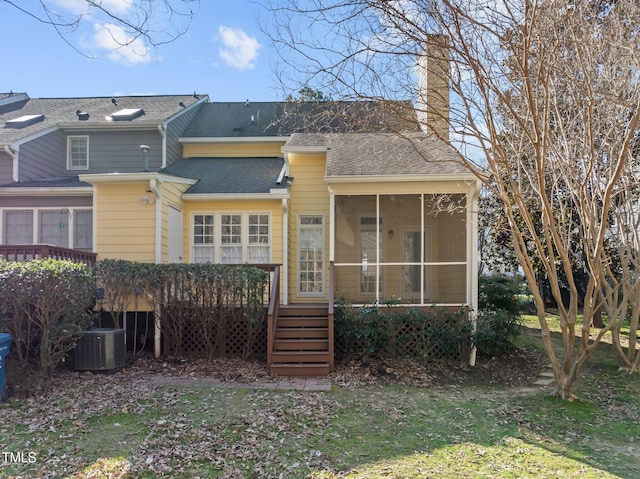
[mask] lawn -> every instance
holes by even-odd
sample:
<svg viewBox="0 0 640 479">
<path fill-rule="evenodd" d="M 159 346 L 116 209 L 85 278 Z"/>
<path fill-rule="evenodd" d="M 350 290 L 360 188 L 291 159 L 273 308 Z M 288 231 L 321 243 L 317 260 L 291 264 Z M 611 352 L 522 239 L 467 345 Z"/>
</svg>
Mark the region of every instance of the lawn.
<svg viewBox="0 0 640 479">
<path fill-rule="evenodd" d="M 60 371 L 49 394 L 35 398 L 14 398 L 1 406 L 0 441 L 4 455 L 0 477 L 135 478 L 173 477 L 320 478 L 591 478 L 640 478 L 640 378 L 619 371 L 603 349 L 586 364 L 576 391 L 580 400 L 562 403 L 550 397 L 551 388 L 493 380 L 496 371 L 509 365 L 503 360 L 480 358 L 475 372 L 458 371 L 448 379 L 434 373 L 432 381 L 403 381 L 400 370 L 380 381 L 366 373 L 359 379 L 337 375 L 331 392 L 315 393 L 252 389 L 249 382 L 246 387 L 160 386 L 153 379 L 164 374 L 158 362 L 144 359 L 115 374 L 97 374 Z M 522 344 L 535 345 L 539 332 L 528 326 Z M 171 375 L 197 376 L 197 372 L 174 366 Z"/>
</svg>

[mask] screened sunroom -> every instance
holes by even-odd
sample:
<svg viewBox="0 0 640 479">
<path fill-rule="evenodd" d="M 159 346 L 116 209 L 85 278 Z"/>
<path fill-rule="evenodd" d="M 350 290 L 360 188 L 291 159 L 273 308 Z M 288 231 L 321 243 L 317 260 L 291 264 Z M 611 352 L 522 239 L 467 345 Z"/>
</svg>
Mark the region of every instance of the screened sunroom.
<svg viewBox="0 0 640 479">
<path fill-rule="evenodd" d="M 469 303 L 471 266 L 470 241 L 469 207 L 465 193 L 334 195 L 334 244 L 335 294 L 357 304 L 363 304 L 391 300 L 400 304 L 421 305 L 460 305 Z"/>
</svg>

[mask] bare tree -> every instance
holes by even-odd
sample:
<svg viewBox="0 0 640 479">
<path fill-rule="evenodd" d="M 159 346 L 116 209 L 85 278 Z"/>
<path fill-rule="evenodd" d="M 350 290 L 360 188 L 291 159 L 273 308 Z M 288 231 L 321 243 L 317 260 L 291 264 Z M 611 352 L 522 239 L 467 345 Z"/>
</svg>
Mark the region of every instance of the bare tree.
<svg viewBox="0 0 640 479">
<path fill-rule="evenodd" d="M 25 2 L 17 0 L 0 0 L 0 2 L 23 13 L 35 21 L 48 25 L 72 48 L 84 56 L 90 56 L 84 47 L 79 46 L 79 42 L 73 39 L 73 34 L 80 29 L 84 23 L 88 22 L 92 25 L 99 25 L 101 30 L 107 35 L 111 50 L 137 45 L 136 55 L 145 55 L 149 50 L 174 41 L 186 33 L 194 16 L 199 8 L 200 0 L 39 0 L 35 2 Z"/>
<path fill-rule="evenodd" d="M 271 31 L 287 68 L 298 76 L 287 81 L 299 80 L 336 98 L 410 98 L 423 116 L 444 122 L 449 128 L 431 131 L 459 146 L 460 160 L 501 200 L 518 261 L 533 292 L 545 347 L 555 372 L 557 398 L 572 399 L 574 383 L 585 360 L 611 330 L 620 366 L 638 371 L 640 359 L 635 344 L 640 305 L 638 181 L 640 177 L 636 156 L 638 123 L 640 119 L 640 4 L 635 0 L 389 0 L 348 0 L 299 2 L 292 0 L 269 6 L 279 26 Z M 448 58 L 451 67 L 441 73 L 440 81 L 449 83 L 452 98 L 439 105 L 424 100 L 416 73 L 441 58 Z M 561 341 L 553 341 L 535 271 L 540 268 L 548 278 L 560 317 Z M 593 313 L 603 307 L 608 316 L 604 329 L 592 328 Z M 626 353 L 620 343 L 622 326 L 631 324 L 631 346 Z M 576 269 L 584 271 L 588 277 L 584 290 L 577 287 Z"/>
</svg>

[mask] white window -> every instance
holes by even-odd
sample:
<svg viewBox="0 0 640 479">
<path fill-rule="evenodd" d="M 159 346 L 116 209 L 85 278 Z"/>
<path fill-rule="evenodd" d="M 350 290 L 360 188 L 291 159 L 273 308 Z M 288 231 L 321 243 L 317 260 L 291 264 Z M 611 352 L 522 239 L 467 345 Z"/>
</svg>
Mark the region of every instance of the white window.
<svg viewBox="0 0 640 479">
<path fill-rule="evenodd" d="M 212 262 L 215 260 L 214 237 L 214 215 L 194 215 L 193 244 L 194 258 L 194 262 Z"/>
<path fill-rule="evenodd" d="M 89 167 L 89 136 L 69 136 L 67 139 L 67 170 L 87 170 Z"/>
<path fill-rule="evenodd" d="M 221 216 L 221 263 L 228 264 L 238 264 L 243 262 L 242 246 L 242 215 L 238 214 L 229 215 L 225 214 Z"/>
<path fill-rule="evenodd" d="M 76 210 L 74 216 L 74 225 L 73 240 L 74 248 L 87 251 L 92 251 L 93 247 L 93 217 L 92 210 Z"/>
<path fill-rule="evenodd" d="M 249 218 L 248 245 L 248 263 L 268 263 L 270 260 L 270 240 L 269 215 L 265 214 L 251 214 Z"/>
<path fill-rule="evenodd" d="M 69 210 L 61 209 L 63 210 L 44 210 L 39 212 L 39 238 L 38 243 L 45 244 L 50 244 L 65 247 L 69 247 Z"/>
<path fill-rule="evenodd" d="M 269 263 L 271 259 L 270 217 L 268 213 L 215 213 L 211 214 L 193 214 L 192 247 L 193 254 L 191 259 L 195 262 L 211 262 L 227 264 L 238 264 L 247 263 L 252 264 Z"/>
<path fill-rule="evenodd" d="M 86 209 L 65 208 L 61 209 L 45 208 L 39 208 L 30 210 L 16 210 L 8 209 L 3 212 L 2 237 L 4 244 L 26 244 L 43 243 L 63 247 L 92 251 L 93 245 L 92 210 Z"/>
<path fill-rule="evenodd" d="M 33 244 L 33 210 L 11 210 L 4 212 L 3 237 L 3 244 Z"/>
</svg>

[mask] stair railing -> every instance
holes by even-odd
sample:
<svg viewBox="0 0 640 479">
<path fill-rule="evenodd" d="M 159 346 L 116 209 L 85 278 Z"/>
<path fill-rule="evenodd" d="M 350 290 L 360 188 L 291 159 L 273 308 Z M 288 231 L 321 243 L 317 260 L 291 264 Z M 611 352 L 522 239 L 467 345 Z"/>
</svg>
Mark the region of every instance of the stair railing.
<svg viewBox="0 0 640 479">
<path fill-rule="evenodd" d="M 267 366 L 270 367 L 272 363 L 272 356 L 274 345 L 280 302 L 280 265 L 276 265 L 274 269 L 268 308 L 267 315 L 268 324 L 267 325 Z"/>
</svg>

